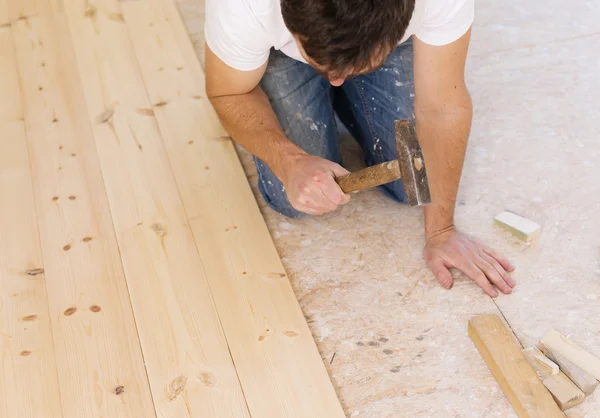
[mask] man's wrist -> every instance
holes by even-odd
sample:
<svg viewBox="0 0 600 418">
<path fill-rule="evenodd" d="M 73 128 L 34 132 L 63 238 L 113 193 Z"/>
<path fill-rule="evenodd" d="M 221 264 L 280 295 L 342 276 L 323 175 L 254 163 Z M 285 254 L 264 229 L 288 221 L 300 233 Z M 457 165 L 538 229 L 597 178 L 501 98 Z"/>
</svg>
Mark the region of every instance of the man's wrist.
<svg viewBox="0 0 600 418">
<path fill-rule="evenodd" d="M 432 239 L 450 232 L 454 232 L 456 229 L 455 225 L 453 223 L 444 227 L 437 229 L 429 231 L 426 231 L 426 241 L 430 241 Z"/>
<path fill-rule="evenodd" d="M 455 230 L 454 219 L 453 212 L 454 214 L 454 205 L 451 205 L 442 207 L 431 205 L 424 207 L 425 223 L 425 231 L 426 239 L 428 240 L 436 236 Z"/>
<path fill-rule="evenodd" d="M 290 168 L 294 166 L 295 162 L 307 154 L 304 151 L 290 141 L 286 139 L 288 143 L 283 145 L 278 151 L 271 166 L 268 161 L 267 163 L 277 177 L 285 184 L 287 181 L 287 174 Z"/>
</svg>

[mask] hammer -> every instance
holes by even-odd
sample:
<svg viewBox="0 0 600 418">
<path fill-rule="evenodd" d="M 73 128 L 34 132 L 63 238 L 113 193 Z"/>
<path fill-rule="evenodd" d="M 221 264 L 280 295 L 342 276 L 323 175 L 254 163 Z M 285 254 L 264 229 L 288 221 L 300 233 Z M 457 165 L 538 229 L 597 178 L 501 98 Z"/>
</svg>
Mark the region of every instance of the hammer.
<svg viewBox="0 0 600 418">
<path fill-rule="evenodd" d="M 376 165 L 339 177 L 335 179 L 344 193 L 348 193 L 381 185 L 395 180 L 402 179 L 409 206 L 426 205 L 431 203 L 428 181 L 422 151 L 420 147 L 413 123 L 410 119 L 395 120 L 395 138 L 398 159 Z"/>
</svg>

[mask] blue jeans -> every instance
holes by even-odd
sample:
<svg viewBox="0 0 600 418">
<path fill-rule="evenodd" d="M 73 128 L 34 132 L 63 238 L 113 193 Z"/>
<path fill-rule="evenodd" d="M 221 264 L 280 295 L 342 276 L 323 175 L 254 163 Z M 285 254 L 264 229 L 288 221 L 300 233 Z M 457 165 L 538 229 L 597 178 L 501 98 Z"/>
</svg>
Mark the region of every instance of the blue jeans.
<svg viewBox="0 0 600 418">
<path fill-rule="evenodd" d="M 335 113 L 364 150 L 365 164 L 369 166 L 397 158 L 395 142 L 394 121 L 399 119 L 414 118 L 413 48 L 412 41 L 408 40 L 397 47 L 381 68 L 376 71 L 346 80 L 342 86 L 334 87 L 307 64 L 295 60 L 278 51 L 272 50 L 267 68 L 260 85 L 266 94 L 282 128 L 288 139 L 310 154 L 341 163 Z M 258 174 L 258 186 L 266 202 L 275 210 L 290 217 L 298 217 L 301 213 L 291 206 L 281 182 L 264 162 L 255 157 Z M 405 190 L 400 179 L 380 187 L 392 198 L 402 203 L 406 202 Z"/>
</svg>

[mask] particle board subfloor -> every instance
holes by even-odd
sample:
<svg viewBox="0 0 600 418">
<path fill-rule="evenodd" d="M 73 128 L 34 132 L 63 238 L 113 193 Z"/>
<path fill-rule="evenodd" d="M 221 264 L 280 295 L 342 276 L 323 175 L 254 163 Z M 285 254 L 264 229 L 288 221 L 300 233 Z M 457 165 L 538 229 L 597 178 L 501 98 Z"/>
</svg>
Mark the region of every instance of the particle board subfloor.
<svg viewBox="0 0 600 418">
<path fill-rule="evenodd" d="M 566 3 L 558 0 L 521 2 L 478 1 L 467 70 L 467 81 L 476 108 L 457 212 L 457 224 L 506 254 L 519 266 L 516 275 L 519 284 L 513 294 L 495 301 L 525 346 L 536 344 L 551 327 L 571 336 L 596 356 L 600 355 L 600 201 L 599 126 L 595 115 L 600 95 L 600 41 L 600 0 Z M 496 306 L 471 283 L 461 277 L 450 292 L 440 288 L 420 257 L 423 243 L 420 211 L 396 206 L 377 191 L 361 193 L 336 214 L 293 221 L 274 212 L 257 197 L 270 230 L 339 395 L 351 418 L 435 417 L 511 418 L 516 416 L 467 335 L 467 319 L 474 314 L 498 313 Z M 493 217 L 509 209 L 542 225 L 539 240 L 526 245 L 493 224 Z M 204 54 L 204 5 L 202 0 L 177 0 L 201 62 Z M 565 412 L 568 417 L 600 418 L 600 397 L 597 390 L 581 405 Z M 247 152 L 239 152 L 256 195 L 256 172 Z M 345 163 L 354 164 L 358 154 L 354 142 L 344 138 Z"/>
</svg>

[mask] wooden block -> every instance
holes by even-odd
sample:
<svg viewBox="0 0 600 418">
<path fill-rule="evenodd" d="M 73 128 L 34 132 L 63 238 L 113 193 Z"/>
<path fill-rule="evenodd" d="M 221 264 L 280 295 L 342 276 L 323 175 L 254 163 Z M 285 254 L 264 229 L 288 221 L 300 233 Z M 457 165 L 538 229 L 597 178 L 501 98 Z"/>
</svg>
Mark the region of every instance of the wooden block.
<svg viewBox="0 0 600 418">
<path fill-rule="evenodd" d="M 543 373 L 544 377 L 555 374 L 559 373 L 559 366 L 546 357 L 537 347 L 530 347 L 522 351 L 532 366 L 539 373 L 537 374 Z M 541 372 L 538 371 L 539 368 Z"/>
<path fill-rule="evenodd" d="M 494 219 L 496 224 L 509 231 L 518 238 L 524 241 L 530 241 L 539 235 L 540 231 L 540 225 L 536 223 L 509 211 L 505 211 L 498 215 Z"/>
<path fill-rule="evenodd" d="M 514 341 L 508 329 L 497 315 L 478 315 L 469 320 L 468 332 L 470 337 L 491 371 L 517 414 L 521 418 L 542 418 L 565 417 L 562 412 L 527 361 L 519 346 Z"/>
<path fill-rule="evenodd" d="M 558 366 L 550 360 L 536 347 L 531 347 L 522 351 L 529 363 L 536 372 L 559 406 L 563 411 L 574 406 L 581 404 L 585 399 L 585 394 L 562 372 L 558 370 Z"/>
<path fill-rule="evenodd" d="M 547 357 L 558 365 L 563 373 L 573 381 L 583 392 L 587 396 L 594 392 L 594 391 L 598 385 L 598 381 L 592 376 L 578 366 L 567 359 L 562 355 L 550 349 L 541 343 L 537 346 Z"/>
<path fill-rule="evenodd" d="M 564 373 L 560 372 L 558 374 L 552 375 L 543 380 L 543 384 L 549 390 L 556 402 L 563 411 L 583 403 L 585 399 L 585 395 Z"/>
<path fill-rule="evenodd" d="M 560 334 L 557 330 L 551 329 L 546 334 L 541 341 L 542 344 L 553 352 L 561 355 L 591 375 L 595 378 L 600 380 L 600 360 L 569 339 Z"/>
</svg>

